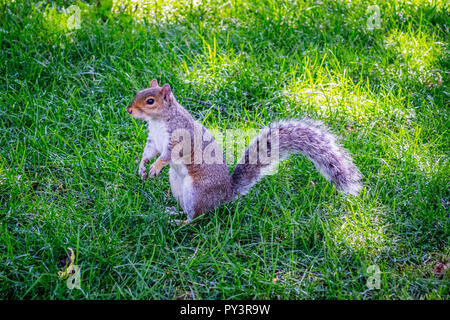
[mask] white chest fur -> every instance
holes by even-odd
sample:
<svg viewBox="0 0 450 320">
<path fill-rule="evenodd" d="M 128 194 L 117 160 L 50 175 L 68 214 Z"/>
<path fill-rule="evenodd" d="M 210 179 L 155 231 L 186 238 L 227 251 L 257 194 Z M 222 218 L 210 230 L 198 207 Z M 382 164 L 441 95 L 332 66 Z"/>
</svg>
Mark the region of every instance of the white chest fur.
<svg viewBox="0 0 450 320">
<path fill-rule="evenodd" d="M 148 123 L 148 131 L 149 133 L 148 138 L 152 140 L 158 153 L 162 153 L 167 148 L 169 141 L 169 134 L 167 128 L 167 126 L 165 122 L 160 120 L 153 120 L 149 122 Z"/>
</svg>

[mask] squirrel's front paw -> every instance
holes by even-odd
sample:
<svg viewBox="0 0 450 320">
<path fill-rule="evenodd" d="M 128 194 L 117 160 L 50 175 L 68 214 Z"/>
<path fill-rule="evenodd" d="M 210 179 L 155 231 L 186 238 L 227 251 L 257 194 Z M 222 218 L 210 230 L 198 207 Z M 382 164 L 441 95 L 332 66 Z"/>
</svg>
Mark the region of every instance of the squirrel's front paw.
<svg viewBox="0 0 450 320">
<path fill-rule="evenodd" d="M 151 178 L 155 177 L 159 174 L 160 170 L 159 170 L 153 165 L 152 165 L 149 170 L 149 178 Z"/>
<path fill-rule="evenodd" d="M 147 178 L 147 171 L 145 165 L 141 166 L 139 168 L 139 175 L 143 181 L 144 180 Z"/>
</svg>

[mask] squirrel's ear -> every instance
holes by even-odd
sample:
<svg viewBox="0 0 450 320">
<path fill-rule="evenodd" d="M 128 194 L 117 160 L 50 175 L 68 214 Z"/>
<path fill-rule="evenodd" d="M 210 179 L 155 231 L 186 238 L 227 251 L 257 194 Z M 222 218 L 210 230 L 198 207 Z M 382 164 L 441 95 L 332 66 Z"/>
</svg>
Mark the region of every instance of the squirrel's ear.
<svg viewBox="0 0 450 320">
<path fill-rule="evenodd" d="M 158 85 L 158 84 L 156 79 L 153 79 L 150 84 L 150 87 L 157 87 Z"/>
<path fill-rule="evenodd" d="M 168 84 L 164 84 L 164 85 L 161 90 L 162 94 L 164 100 L 168 101 L 171 91 L 170 85 Z"/>
</svg>

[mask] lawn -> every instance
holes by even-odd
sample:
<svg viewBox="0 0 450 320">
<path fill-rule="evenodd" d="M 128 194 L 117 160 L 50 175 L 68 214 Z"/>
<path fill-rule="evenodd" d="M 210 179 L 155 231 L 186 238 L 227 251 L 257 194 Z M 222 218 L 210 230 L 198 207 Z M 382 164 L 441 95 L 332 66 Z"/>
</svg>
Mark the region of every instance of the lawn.
<svg viewBox="0 0 450 320">
<path fill-rule="evenodd" d="M 377 8 L 369 1 L 178 1 L 40 1 L 0 0 L 0 299 L 450 299 L 449 138 L 449 6 L 447 1 L 377 1 Z M 263 178 L 248 195 L 208 213 L 196 223 L 181 227 L 170 224 L 164 207 L 177 205 L 169 189 L 168 167 L 156 179 L 142 181 L 136 172 L 146 139 L 145 124 L 130 117 L 125 110 L 138 90 L 146 88 L 152 79 L 170 84 L 178 101 L 199 121 L 212 131 L 260 129 L 276 120 L 305 117 L 324 121 L 352 154 L 363 175 L 364 191 L 357 197 L 343 196 L 315 170 L 313 164 L 299 154 L 281 163 L 277 174 Z M 80 289 L 70 289 L 57 273 L 64 268 L 59 262 L 72 247 L 81 273 Z"/>
</svg>

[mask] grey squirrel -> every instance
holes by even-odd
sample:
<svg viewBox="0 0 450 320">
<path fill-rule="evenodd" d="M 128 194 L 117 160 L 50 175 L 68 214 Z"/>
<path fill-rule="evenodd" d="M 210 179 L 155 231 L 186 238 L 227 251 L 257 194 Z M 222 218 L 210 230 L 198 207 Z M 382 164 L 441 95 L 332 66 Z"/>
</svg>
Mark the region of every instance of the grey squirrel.
<svg viewBox="0 0 450 320">
<path fill-rule="evenodd" d="M 277 162 L 292 153 L 301 153 L 311 160 L 326 179 L 334 183 L 340 192 L 356 195 L 360 193 L 362 176 L 345 149 L 338 144 L 334 135 L 318 121 L 306 120 L 294 120 L 275 123 L 263 129 L 247 148 L 230 176 L 227 164 L 223 161 L 208 161 L 200 156 L 207 148 L 217 150 L 216 158 L 220 158 L 221 149 L 206 129 L 193 118 L 176 100 L 169 85 L 159 86 L 155 78 L 148 88 L 138 92 L 126 110 L 133 118 L 148 121 L 148 137 L 139 167 L 139 174 L 142 179 L 156 177 L 165 165 L 170 164 L 169 176 L 172 193 L 187 215 L 187 220 L 173 220 L 178 224 L 189 223 L 195 218 L 225 202 L 235 200 L 239 194 L 246 194 L 250 189 L 264 174 L 266 170 L 274 166 Z M 263 161 L 263 157 L 259 155 L 264 148 L 269 156 L 277 153 L 279 158 L 269 158 L 269 161 Z M 147 175 L 146 164 L 158 154 L 159 158 L 151 165 Z M 202 138 L 195 148 L 197 135 L 210 137 L 206 141 Z M 168 209 L 168 214 L 178 214 L 175 210 Z"/>
</svg>

